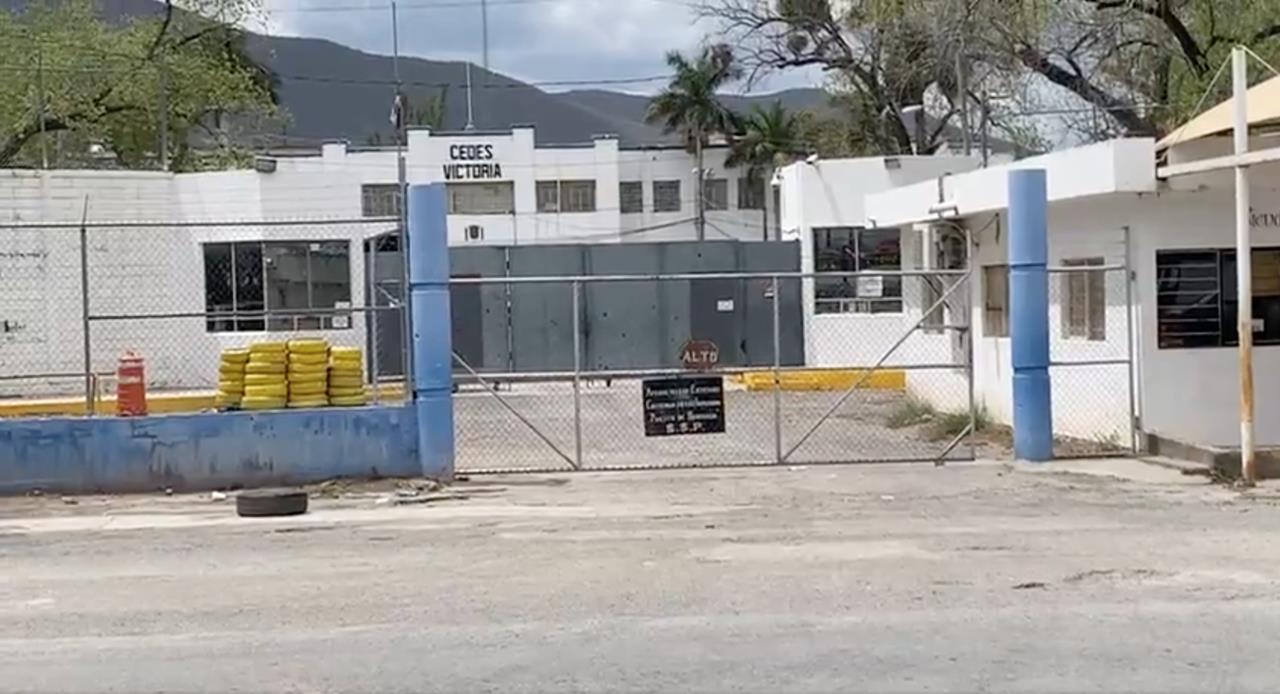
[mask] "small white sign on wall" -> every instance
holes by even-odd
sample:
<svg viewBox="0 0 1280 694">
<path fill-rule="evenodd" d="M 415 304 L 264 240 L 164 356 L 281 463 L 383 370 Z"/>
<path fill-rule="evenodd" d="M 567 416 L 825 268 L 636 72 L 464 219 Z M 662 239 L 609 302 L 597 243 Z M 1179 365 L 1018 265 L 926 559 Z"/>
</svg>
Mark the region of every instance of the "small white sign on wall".
<svg viewBox="0 0 1280 694">
<path fill-rule="evenodd" d="M 716 308 L 718 312 L 733 312 L 735 303 L 733 299 L 719 299 L 717 301 Z"/>
<path fill-rule="evenodd" d="M 873 276 L 869 277 L 858 277 L 856 281 L 856 293 L 859 298 L 878 298 L 883 296 L 884 288 L 884 280 L 883 276 Z"/>
</svg>

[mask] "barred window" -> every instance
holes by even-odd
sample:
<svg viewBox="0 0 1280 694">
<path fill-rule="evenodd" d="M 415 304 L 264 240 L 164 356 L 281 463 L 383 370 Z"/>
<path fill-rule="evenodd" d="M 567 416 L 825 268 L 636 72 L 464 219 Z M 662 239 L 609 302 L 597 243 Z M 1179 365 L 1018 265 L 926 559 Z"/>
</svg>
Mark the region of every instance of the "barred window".
<svg viewBox="0 0 1280 694">
<path fill-rule="evenodd" d="M 705 179 L 703 192 L 704 196 L 706 210 L 728 210 L 728 180 L 720 178 Z"/>
<path fill-rule="evenodd" d="M 875 275 L 874 270 L 898 271 L 901 267 L 900 234 L 897 230 L 877 230 L 848 227 L 813 228 L 813 236 L 816 273 L 867 273 L 863 275 L 844 274 L 826 278 L 815 278 L 815 313 L 900 313 L 902 309 L 902 280 L 900 275 Z"/>
<path fill-rule="evenodd" d="M 1088 258 L 1084 259 L 1069 259 L 1062 261 L 1065 267 L 1082 268 L 1062 273 L 1063 295 L 1064 299 L 1061 309 L 1062 334 L 1064 338 L 1081 338 L 1097 341 L 1106 340 L 1106 313 L 1105 296 L 1106 272 L 1082 269 L 1089 266 L 1100 266 L 1104 264 L 1104 258 Z"/>
<path fill-rule="evenodd" d="M 559 188 L 559 183 L 556 181 L 537 181 L 535 187 L 537 206 L 537 212 L 552 213 L 560 211 Z"/>
<path fill-rule="evenodd" d="M 584 212 L 596 212 L 596 182 L 592 180 L 566 180 L 560 182 L 560 190 L 562 211 L 567 213 Z"/>
<path fill-rule="evenodd" d="M 562 181 L 536 181 L 537 211 L 547 213 L 563 212 L 567 213 L 592 212 L 596 211 L 596 185 L 594 180 L 566 180 Z"/>
<path fill-rule="evenodd" d="M 765 182 L 762 176 L 744 177 L 738 180 L 738 209 L 760 210 L 765 208 Z"/>
<path fill-rule="evenodd" d="M 203 246 L 207 319 L 206 328 L 208 332 L 243 332 L 269 330 L 350 329 L 350 315 L 328 312 L 351 307 L 350 254 L 348 240 L 334 241 L 246 242 L 208 243 Z M 307 314 L 311 309 L 324 309 L 325 313 Z M 282 312 L 288 315 L 243 315 Z"/>
<path fill-rule="evenodd" d="M 643 190 L 643 181 L 624 181 L 620 183 L 619 195 L 620 197 L 620 212 L 624 214 L 642 213 L 644 209 Z"/>
<path fill-rule="evenodd" d="M 400 213 L 400 186 L 394 183 L 389 184 L 365 184 L 361 186 L 362 202 L 362 217 L 398 217 Z"/>
<path fill-rule="evenodd" d="M 513 182 L 487 182 L 447 183 L 446 188 L 448 199 L 448 214 L 511 214 L 515 213 Z"/>
<path fill-rule="evenodd" d="M 990 265 L 983 267 L 982 284 L 984 307 L 984 334 L 988 337 L 1009 337 L 1008 316 L 1009 274 L 1007 265 Z"/>
<path fill-rule="evenodd" d="M 677 212 L 681 210 L 681 180 L 660 180 L 653 183 L 654 212 Z"/>
</svg>

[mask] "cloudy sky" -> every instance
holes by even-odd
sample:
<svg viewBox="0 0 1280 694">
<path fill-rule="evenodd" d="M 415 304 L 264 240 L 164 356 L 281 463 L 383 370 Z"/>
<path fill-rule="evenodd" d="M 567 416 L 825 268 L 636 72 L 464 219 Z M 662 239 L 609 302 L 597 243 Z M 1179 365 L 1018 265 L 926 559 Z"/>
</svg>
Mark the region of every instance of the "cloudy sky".
<svg viewBox="0 0 1280 694">
<path fill-rule="evenodd" d="M 525 81 L 614 80 L 656 76 L 668 72 L 662 58 L 667 50 L 695 51 L 715 25 L 699 21 L 684 0 L 488 0 L 490 65 L 493 70 Z M 389 0 L 264 0 L 269 33 L 326 38 L 367 52 L 391 54 Z M 444 60 L 470 60 L 479 65 L 482 53 L 482 18 L 479 0 L 397 0 L 401 54 Z M 798 73 L 773 76 L 752 88 L 753 93 L 819 84 L 820 76 Z M 641 82 L 610 87 L 623 91 L 653 92 L 662 82 Z"/>
</svg>

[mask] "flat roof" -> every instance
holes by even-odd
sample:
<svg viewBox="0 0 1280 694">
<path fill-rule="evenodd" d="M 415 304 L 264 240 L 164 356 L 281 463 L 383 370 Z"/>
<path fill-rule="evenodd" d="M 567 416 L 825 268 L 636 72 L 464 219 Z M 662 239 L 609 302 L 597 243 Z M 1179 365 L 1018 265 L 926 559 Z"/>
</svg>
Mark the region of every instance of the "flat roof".
<svg viewBox="0 0 1280 694">
<path fill-rule="evenodd" d="M 1046 171 L 1049 202 L 1120 193 L 1154 192 L 1157 186 L 1154 138 L 1124 138 L 1073 148 L 961 174 L 951 175 L 866 196 L 865 203 L 867 223 L 873 226 L 896 226 L 1002 210 L 1008 207 L 1007 177 L 1010 171 L 1025 169 L 1042 169 Z"/>
</svg>

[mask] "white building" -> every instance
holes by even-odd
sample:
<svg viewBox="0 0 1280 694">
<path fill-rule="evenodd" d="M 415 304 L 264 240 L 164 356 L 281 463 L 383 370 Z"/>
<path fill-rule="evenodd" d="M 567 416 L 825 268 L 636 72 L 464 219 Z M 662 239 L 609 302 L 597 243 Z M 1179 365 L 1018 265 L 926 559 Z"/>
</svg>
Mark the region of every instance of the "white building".
<svg viewBox="0 0 1280 694">
<path fill-rule="evenodd" d="M 536 145 L 533 127 L 514 127 L 510 131 L 433 133 L 425 129 L 410 130 L 406 154 L 407 178 L 411 183 L 444 182 L 448 187 L 450 245 L 665 241 L 695 239 L 697 172 L 695 159 L 680 146 L 621 148 L 616 137 L 601 136 L 586 144 Z M 262 161 L 275 171 L 255 175 L 266 186 L 292 189 L 295 200 L 306 205 L 293 214 L 352 217 L 396 214 L 396 153 L 388 148 L 362 149 L 335 142 L 324 146 L 320 155 L 278 156 Z M 748 178 L 744 169 L 726 169 L 727 146 L 713 145 L 705 149 L 704 163 L 707 239 L 763 240 L 766 221 L 775 217 L 765 180 Z"/>
<path fill-rule="evenodd" d="M 953 171 L 929 180 L 870 193 L 859 203 L 830 204 L 819 191 L 849 189 L 866 178 L 862 162 L 827 162 L 813 169 L 798 163 L 781 173 L 807 181 L 796 189 L 783 182 L 783 232 L 801 238 L 806 259 L 818 254 L 830 228 L 850 228 L 879 244 L 897 238 L 904 268 L 929 269 L 957 256 L 953 244 L 967 232 L 973 238 L 972 272 L 962 305 L 973 328 L 975 400 L 998 423 L 1012 421 L 1007 289 L 1007 173 L 1014 168 L 1039 168 L 1047 171 L 1051 361 L 1055 431 L 1063 435 L 1129 444 L 1129 357 L 1132 353 L 1132 410 L 1139 433 L 1208 448 L 1238 447 L 1239 383 L 1235 345 L 1234 194 L 1230 171 L 1172 177 L 1169 167 L 1229 154 L 1230 138 L 1211 128 L 1186 138 L 1115 140 L 968 172 Z M 1280 367 L 1280 158 L 1267 155 L 1250 168 L 1252 205 L 1256 420 L 1258 445 L 1280 447 L 1280 430 L 1265 424 L 1280 418 L 1280 389 L 1270 387 Z M 809 361 L 820 365 L 869 366 L 918 321 L 937 293 L 902 291 L 902 302 L 839 300 L 836 314 L 818 296 L 805 302 Z M 917 330 L 888 360 L 893 364 L 951 362 L 958 345 L 942 331 Z M 964 384 L 938 384 L 942 374 L 907 372 L 908 390 L 944 409 L 965 407 Z M 1128 267 L 1132 277 L 1126 287 L 1125 271 L 1052 272 L 1078 266 Z M 1253 136 L 1250 150 L 1274 147 L 1274 136 Z M 1255 116 L 1251 97 L 1251 122 L 1276 121 L 1276 113 Z M 888 286 L 866 286 L 887 295 Z"/>
<path fill-rule="evenodd" d="M 309 329 L 338 343 L 366 346 L 366 322 L 360 314 L 316 315 L 370 304 L 364 241 L 392 232 L 398 209 L 397 154 L 391 149 L 358 149 L 334 142 L 315 152 L 259 157 L 253 170 L 194 173 L 0 170 L 0 223 L 17 224 L 0 230 L 0 377 L 47 373 L 39 388 L 75 389 L 74 375 L 83 370 L 79 222 L 88 219 L 89 308 L 94 315 L 181 314 L 226 311 L 289 311 L 301 314 L 273 320 L 180 318 L 94 323 L 91 360 L 96 371 L 111 371 L 120 352 L 134 348 L 149 357 L 153 385 L 176 388 L 210 386 L 218 349 L 285 334 L 284 329 Z M 442 182 L 448 187 L 450 245 L 490 245 L 695 240 L 697 173 L 694 158 L 680 147 L 620 148 L 617 139 L 603 136 L 586 143 L 558 146 L 536 145 L 532 127 L 516 127 L 504 132 L 434 133 L 411 129 L 405 154 L 409 183 Z M 775 204 L 765 181 L 725 167 L 728 147 L 713 144 L 704 152 L 706 238 L 750 241 L 777 237 Z M 0 391 L 30 392 L 32 383 L 0 381 Z M 142 220 L 162 225 L 125 226 Z"/>
</svg>

